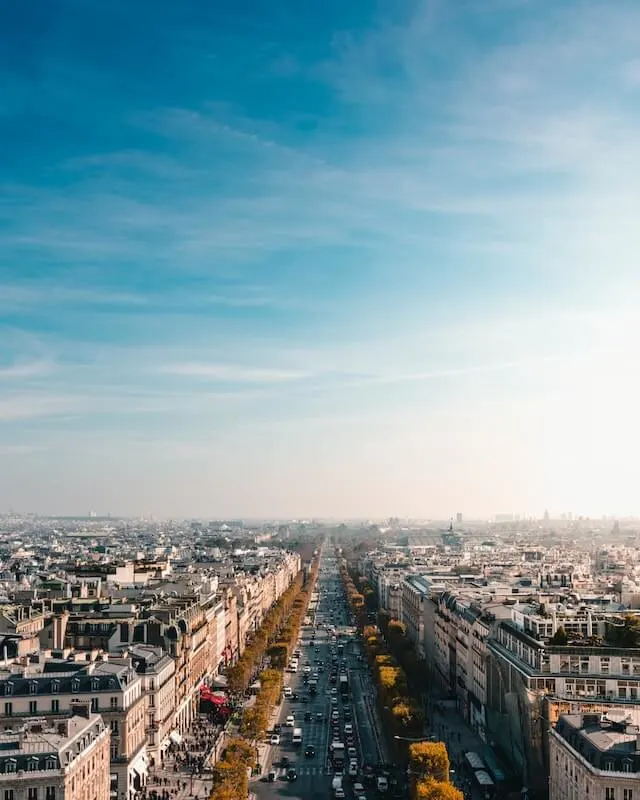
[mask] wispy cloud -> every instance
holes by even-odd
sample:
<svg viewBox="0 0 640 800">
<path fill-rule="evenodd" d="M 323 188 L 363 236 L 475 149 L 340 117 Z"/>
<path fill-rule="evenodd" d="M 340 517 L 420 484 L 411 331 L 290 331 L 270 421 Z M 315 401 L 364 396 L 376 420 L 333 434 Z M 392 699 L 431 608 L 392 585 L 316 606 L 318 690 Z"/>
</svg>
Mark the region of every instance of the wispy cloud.
<svg viewBox="0 0 640 800">
<path fill-rule="evenodd" d="M 299 380 L 309 377 L 308 373 L 288 370 L 253 367 L 232 364 L 187 362 L 178 364 L 168 365 L 160 369 L 164 374 L 232 383 L 279 383 Z"/>
<path fill-rule="evenodd" d="M 56 364 L 50 361 L 42 360 L 41 361 L 19 362 L 6 366 L 0 366 L 0 381 L 19 381 L 50 376 L 56 369 Z"/>
</svg>

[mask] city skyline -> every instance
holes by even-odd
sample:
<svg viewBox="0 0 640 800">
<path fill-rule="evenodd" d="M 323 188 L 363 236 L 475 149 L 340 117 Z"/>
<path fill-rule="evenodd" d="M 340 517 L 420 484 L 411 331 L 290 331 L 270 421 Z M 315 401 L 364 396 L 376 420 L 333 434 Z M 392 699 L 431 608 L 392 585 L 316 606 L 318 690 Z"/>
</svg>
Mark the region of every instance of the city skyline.
<svg viewBox="0 0 640 800">
<path fill-rule="evenodd" d="M 615 4 L 492 0 L 480 3 L 325 4 L 321 15 L 282 3 L 238 12 L 231 3 L 99 3 L 63 0 L 32 17 L 28 3 L 0 10 L 3 178 L 0 201 L 0 506 L 56 515 L 93 507 L 128 516 L 292 518 L 448 518 L 459 509 L 486 517 L 510 509 L 572 508 L 591 518 L 638 513 L 633 455 L 640 444 L 636 410 L 640 401 L 638 232 L 640 146 L 637 135 L 640 64 L 637 55 L 640 8 L 630 1 Z"/>
</svg>

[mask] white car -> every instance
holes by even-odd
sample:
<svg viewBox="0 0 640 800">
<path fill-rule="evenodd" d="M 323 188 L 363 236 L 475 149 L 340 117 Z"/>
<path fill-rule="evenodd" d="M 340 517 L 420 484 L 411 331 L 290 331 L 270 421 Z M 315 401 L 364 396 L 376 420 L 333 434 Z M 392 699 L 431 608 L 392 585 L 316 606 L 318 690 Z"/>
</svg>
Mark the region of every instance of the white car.
<svg viewBox="0 0 640 800">
<path fill-rule="evenodd" d="M 356 777 L 358 774 L 358 765 L 356 761 L 352 761 L 349 763 L 348 770 L 348 775 L 352 777 Z"/>
<path fill-rule="evenodd" d="M 290 697 L 292 694 L 292 688 L 289 686 L 285 686 L 283 689 L 283 693 L 285 697 Z"/>
<path fill-rule="evenodd" d="M 345 799 L 345 793 L 343 788 L 341 787 L 340 787 L 334 790 L 334 797 L 338 800 L 343 800 L 344 797 Z"/>
<path fill-rule="evenodd" d="M 311 672 L 311 668 L 309 665 L 305 665 L 303 671 L 305 674 L 309 674 Z"/>
<path fill-rule="evenodd" d="M 353 791 L 356 796 L 361 795 L 363 795 L 365 791 L 364 787 L 362 783 L 357 782 L 353 784 Z"/>
<path fill-rule="evenodd" d="M 295 725 L 295 720 L 294 715 L 288 715 L 286 718 L 285 722 L 285 726 L 290 727 L 294 727 Z"/>
<path fill-rule="evenodd" d="M 270 737 L 270 744 L 273 745 L 279 745 L 280 743 L 280 736 L 277 734 L 272 734 Z"/>
</svg>

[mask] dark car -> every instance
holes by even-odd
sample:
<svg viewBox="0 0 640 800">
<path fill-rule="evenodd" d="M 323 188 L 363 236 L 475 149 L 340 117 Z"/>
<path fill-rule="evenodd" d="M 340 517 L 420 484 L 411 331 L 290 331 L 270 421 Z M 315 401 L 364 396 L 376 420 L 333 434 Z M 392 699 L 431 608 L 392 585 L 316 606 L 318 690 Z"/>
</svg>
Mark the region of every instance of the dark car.
<svg viewBox="0 0 640 800">
<path fill-rule="evenodd" d="M 310 711 L 306 711 L 304 715 L 304 721 L 312 721 L 313 717 L 312 713 Z"/>
<path fill-rule="evenodd" d="M 332 684 L 336 684 L 337 682 L 337 676 L 333 674 L 332 674 L 330 678 L 330 683 Z"/>
<path fill-rule="evenodd" d="M 282 728 L 281 724 L 280 723 L 276 723 L 273 727 L 273 732 L 276 733 L 280 733 Z"/>
<path fill-rule="evenodd" d="M 299 695 L 296 693 L 292 693 L 289 699 L 292 702 L 297 702 L 299 699 Z"/>
<path fill-rule="evenodd" d="M 301 702 L 306 705 L 309 701 L 309 697 L 305 695 L 304 694 L 301 698 Z"/>
<path fill-rule="evenodd" d="M 290 768 L 287 772 L 287 780 L 290 782 L 296 781 L 298 776 L 295 768 Z"/>
<path fill-rule="evenodd" d="M 346 722 L 351 721 L 352 717 L 352 716 L 351 712 L 349 708 L 345 708 L 343 712 L 344 719 Z"/>
<path fill-rule="evenodd" d="M 281 768 L 282 767 L 287 767 L 289 763 L 289 759 L 287 755 L 282 755 L 280 763 Z"/>
<path fill-rule="evenodd" d="M 315 747 L 310 745 L 308 746 L 307 746 L 304 752 L 306 758 L 314 758 L 316 754 Z"/>
<path fill-rule="evenodd" d="M 322 713 L 323 712 L 317 712 L 316 715 L 316 721 L 320 721 L 319 722 L 323 721 L 324 717 Z"/>
</svg>

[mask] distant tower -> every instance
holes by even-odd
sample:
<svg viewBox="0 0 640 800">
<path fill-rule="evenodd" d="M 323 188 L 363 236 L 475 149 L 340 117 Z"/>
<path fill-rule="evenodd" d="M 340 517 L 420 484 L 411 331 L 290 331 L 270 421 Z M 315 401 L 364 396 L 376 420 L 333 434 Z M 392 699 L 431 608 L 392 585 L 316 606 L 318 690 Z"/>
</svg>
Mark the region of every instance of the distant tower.
<svg viewBox="0 0 640 800">
<path fill-rule="evenodd" d="M 457 512 L 456 516 L 456 520 L 457 524 L 461 524 L 463 519 L 463 516 L 461 512 Z"/>
<path fill-rule="evenodd" d="M 550 519 L 549 511 L 547 510 L 545 510 L 543 519 L 545 523 L 548 523 Z"/>
</svg>

